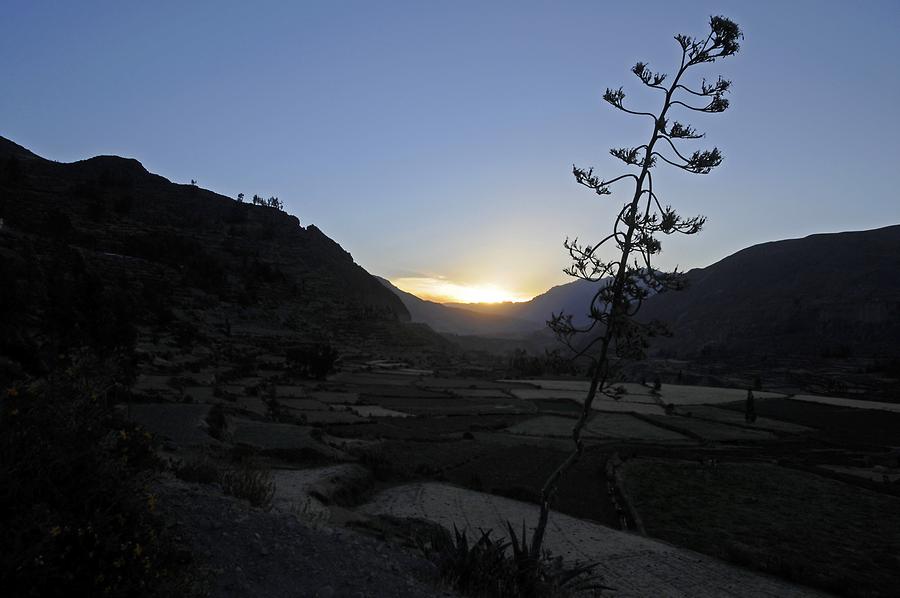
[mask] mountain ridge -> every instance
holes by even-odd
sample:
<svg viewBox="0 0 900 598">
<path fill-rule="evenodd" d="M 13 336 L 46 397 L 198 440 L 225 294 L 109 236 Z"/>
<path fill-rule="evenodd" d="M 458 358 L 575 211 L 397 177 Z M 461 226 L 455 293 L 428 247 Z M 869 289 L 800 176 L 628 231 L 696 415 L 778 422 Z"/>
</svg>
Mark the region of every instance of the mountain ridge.
<svg viewBox="0 0 900 598">
<path fill-rule="evenodd" d="M 6 290 L 0 298 L 0 351 L 32 364 L 51 359 L 60 350 L 102 335 L 109 343 L 124 342 L 125 330 L 180 327 L 194 329 L 194 336 L 219 338 L 223 333 L 285 338 L 290 343 L 333 342 L 347 350 L 386 348 L 408 344 L 446 346 L 446 340 L 420 325 L 409 324 L 410 315 L 401 301 L 363 268 L 337 243 L 312 224 L 302 227 L 298 218 L 273 208 L 244 203 L 193 185 L 176 184 L 146 170 L 138 160 L 103 155 L 69 163 L 49 161 L 0 136 L 0 281 Z"/>
<path fill-rule="evenodd" d="M 900 335 L 900 224 L 866 230 L 816 233 L 802 237 L 764 242 L 747 247 L 704 267 L 686 271 L 687 289 L 669 292 L 647 299 L 638 315 L 641 320 L 657 319 L 670 325 L 674 337 L 654 339 L 651 349 L 655 354 L 685 357 L 714 352 L 743 354 L 774 352 L 773 346 L 793 354 L 897 354 Z M 537 330 L 554 314 L 562 311 L 573 314 L 576 325 L 588 323 L 587 307 L 597 288 L 596 283 L 578 280 L 551 288 L 527 302 L 495 304 L 443 304 L 495 317 L 514 318 L 532 323 Z"/>
</svg>

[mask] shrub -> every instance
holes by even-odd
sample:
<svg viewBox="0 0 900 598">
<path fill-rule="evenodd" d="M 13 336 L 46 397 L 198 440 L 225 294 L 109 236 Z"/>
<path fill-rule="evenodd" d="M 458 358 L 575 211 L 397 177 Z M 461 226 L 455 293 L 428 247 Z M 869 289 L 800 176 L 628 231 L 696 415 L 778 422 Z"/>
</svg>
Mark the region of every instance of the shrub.
<svg viewBox="0 0 900 598">
<path fill-rule="evenodd" d="M 275 485 L 268 470 L 259 468 L 246 461 L 238 467 L 224 471 L 220 477 L 220 482 L 224 492 L 235 497 L 248 500 L 254 506 L 268 509 L 274 496 Z"/>
<path fill-rule="evenodd" d="M 294 374 L 302 377 L 321 380 L 326 378 L 329 373 L 333 372 L 339 357 L 338 351 L 329 344 L 319 344 L 302 347 L 295 347 L 287 350 L 286 354 L 287 360 Z"/>
<path fill-rule="evenodd" d="M 221 474 L 219 467 L 213 461 L 207 457 L 201 458 L 194 458 L 181 463 L 175 470 L 175 474 L 179 479 L 190 482 L 206 484 L 214 484 L 220 482 Z"/>
<path fill-rule="evenodd" d="M 117 368 L 109 360 L 101 362 L 82 356 L 76 364 L 45 379 L 3 389 L 0 404 L 0 530 L 0 575 L 5 596 L 135 596 L 183 594 L 175 588 L 182 583 L 180 560 L 172 539 L 155 513 L 156 497 L 147 486 L 157 461 L 154 454 L 152 437 L 134 426 L 116 420 L 106 398 Z"/>
<path fill-rule="evenodd" d="M 382 448 L 375 446 L 376 447 L 367 448 L 360 450 L 357 454 L 360 464 L 370 470 L 375 478 L 380 481 L 387 481 L 394 475 L 395 471 L 393 463 L 387 456 Z"/>
<path fill-rule="evenodd" d="M 227 421 L 224 414 L 223 408 L 221 404 L 215 404 L 210 409 L 205 419 L 205 421 L 208 427 L 208 432 L 210 436 L 218 440 L 222 440 L 225 434 L 227 427 Z"/>
</svg>

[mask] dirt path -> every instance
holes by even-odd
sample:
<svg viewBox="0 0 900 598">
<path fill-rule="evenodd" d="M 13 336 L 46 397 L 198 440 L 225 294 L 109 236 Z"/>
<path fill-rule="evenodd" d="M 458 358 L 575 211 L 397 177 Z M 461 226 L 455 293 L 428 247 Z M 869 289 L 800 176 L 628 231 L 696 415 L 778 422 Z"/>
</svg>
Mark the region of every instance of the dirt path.
<svg viewBox="0 0 900 598">
<path fill-rule="evenodd" d="M 600 563 L 596 571 L 605 577 L 604 584 L 616 588 L 615 596 L 626 597 L 652 596 L 710 598 L 718 597 L 771 598 L 789 596 L 821 596 L 817 592 L 735 567 L 704 555 L 636 535 L 591 523 L 558 513 L 552 513 L 546 537 L 546 548 L 570 561 L 595 561 Z M 449 528 L 454 525 L 471 530 L 493 529 L 495 534 L 504 531 L 507 519 L 519 529 L 524 520 L 530 527 L 537 519 L 537 506 L 526 503 L 437 483 L 421 483 L 400 486 L 381 492 L 359 510 L 365 513 L 429 519 Z"/>
<path fill-rule="evenodd" d="M 264 598 L 392 597 L 417 598 L 456 595 L 435 586 L 433 565 L 397 547 L 346 529 L 303 525 L 295 516 L 281 512 L 268 512 L 253 508 L 245 502 L 219 494 L 209 488 L 169 479 L 157 485 L 158 508 L 195 554 L 196 563 L 205 576 L 211 598 L 255 597 Z"/>
</svg>

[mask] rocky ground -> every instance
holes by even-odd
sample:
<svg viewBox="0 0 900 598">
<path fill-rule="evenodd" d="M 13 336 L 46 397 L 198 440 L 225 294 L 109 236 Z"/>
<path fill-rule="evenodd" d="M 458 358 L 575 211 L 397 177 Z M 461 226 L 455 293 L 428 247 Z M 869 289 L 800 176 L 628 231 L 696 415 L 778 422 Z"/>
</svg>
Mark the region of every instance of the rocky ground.
<svg viewBox="0 0 900 598">
<path fill-rule="evenodd" d="M 429 562 L 399 547 L 345 528 L 308 525 L 290 513 L 254 508 L 244 501 L 223 495 L 210 487 L 167 478 L 157 484 L 159 510 L 193 553 L 203 589 L 212 598 L 230 598 L 235 596 L 268 598 L 391 597 L 410 597 L 456 596 L 453 592 L 438 586 L 434 568 Z"/>
</svg>

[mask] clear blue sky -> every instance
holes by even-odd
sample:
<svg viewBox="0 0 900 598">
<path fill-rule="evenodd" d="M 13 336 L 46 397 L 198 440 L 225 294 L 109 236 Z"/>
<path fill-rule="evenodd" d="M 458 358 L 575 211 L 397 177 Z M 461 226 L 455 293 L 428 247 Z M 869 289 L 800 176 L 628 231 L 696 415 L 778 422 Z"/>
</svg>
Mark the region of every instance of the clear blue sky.
<svg viewBox="0 0 900 598">
<path fill-rule="evenodd" d="M 607 148 L 644 143 L 648 135 L 646 123 L 614 111 L 600 100 L 603 89 L 622 85 L 639 106 L 655 109 L 658 98 L 644 91 L 628 69 L 639 59 L 669 71 L 679 56 L 673 33 L 703 33 L 710 14 L 723 14 L 738 22 L 746 34 L 741 53 L 710 68 L 705 74 L 733 79 L 732 108 L 723 115 L 695 115 L 688 119 L 725 153 L 725 165 L 707 177 L 659 171 L 656 182 L 664 200 L 687 213 L 705 213 L 710 219 L 702 235 L 663 244 L 662 265 L 705 266 L 749 244 L 819 232 L 870 228 L 900 223 L 900 118 L 900 2 L 476 2 L 55 2 L 3 0 L 0 25 L 0 133 L 50 159 L 72 161 L 101 153 L 139 158 L 148 169 L 180 183 L 196 178 L 202 186 L 227 195 L 278 195 L 303 224 L 314 223 L 339 242 L 369 271 L 390 277 L 443 277 L 460 284 L 493 284 L 528 295 L 567 280 L 560 270 L 567 264 L 561 243 L 567 235 L 590 239 L 605 235 L 616 196 L 599 201 L 573 182 L 571 164 L 595 165 L 604 175 L 621 172 Z"/>
</svg>

